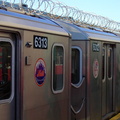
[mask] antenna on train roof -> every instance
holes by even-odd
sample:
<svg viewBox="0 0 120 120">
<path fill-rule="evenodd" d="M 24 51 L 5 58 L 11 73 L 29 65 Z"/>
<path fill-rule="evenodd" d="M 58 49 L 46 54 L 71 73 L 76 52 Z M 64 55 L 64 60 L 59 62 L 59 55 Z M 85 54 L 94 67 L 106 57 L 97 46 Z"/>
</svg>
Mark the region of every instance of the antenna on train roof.
<svg viewBox="0 0 120 120">
<path fill-rule="evenodd" d="M 55 2 L 51 0 L 20 0 L 18 4 L 18 0 L 1 0 L 0 3 L 0 7 L 3 6 L 1 7 L 16 9 L 28 14 L 33 14 L 38 16 L 42 15 L 47 16 L 53 19 L 60 19 L 64 21 L 70 22 L 80 26 L 87 26 L 99 28 L 105 30 L 112 32 L 120 32 L 120 23 L 109 19 L 105 17 L 98 15 L 93 14 L 86 12 L 83 11 L 78 9 L 78 8 L 68 6 L 58 1 Z"/>
</svg>

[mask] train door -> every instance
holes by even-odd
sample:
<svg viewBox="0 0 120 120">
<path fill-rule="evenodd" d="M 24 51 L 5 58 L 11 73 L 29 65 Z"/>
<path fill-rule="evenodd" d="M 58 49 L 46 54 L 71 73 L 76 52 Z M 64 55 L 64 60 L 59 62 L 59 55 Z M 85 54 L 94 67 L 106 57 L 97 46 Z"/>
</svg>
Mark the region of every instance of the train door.
<svg viewBox="0 0 120 120">
<path fill-rule="evenodd" d="M 73 46 L 72 49 L 72 62 L 71 67 L 72 69 L 71 73 L 72 71 L 71 78 L 72 76 L 71 81 L 71 86 L 72 84 L 71 91 L 71 106 L 72 114 L 71 116 L 72 120 L 76 120 L 81 119 L 81 120 L 85 119 L 85 87 L 84 89 L 85 85 L 85 78 L 83 76 L 82 68 L 83 63 L 82 58 L 83 60 L 82 55 L 82 50 L 81 48 L 77 46 Z"/>
<path fill-rule="evenodd" d="M 10 39 L 6 38 L 0 38 L 0 119 L 3 120 L 15 120 L 15 107 L 14 109 L 15 105 L 14 92 L 14 61 L 15 63 L 14 58 L 14 45 L 12 41 Z"/>
<path fill-rule="evenodd" d="M 113 101 L 113 89 L 114 91 L 113 87 L 114 89 L 113 85 L 114 85 L 113 79 L 114 73 L 113 75 L 114 65 L 114 46 L 110 44 L 103 44 L 102 53 L 102 115 L 103 117 L 112 112 L 113 112 L 113 106 L 114 108 L 113 104 L 114 106 Z"/>
</svg>

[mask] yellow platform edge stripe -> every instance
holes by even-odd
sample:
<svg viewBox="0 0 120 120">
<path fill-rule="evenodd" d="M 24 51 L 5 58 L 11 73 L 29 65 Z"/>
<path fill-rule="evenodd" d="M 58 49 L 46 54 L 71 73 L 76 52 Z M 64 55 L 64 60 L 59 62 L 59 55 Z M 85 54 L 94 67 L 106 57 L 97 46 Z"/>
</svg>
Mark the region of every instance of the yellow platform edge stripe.
<svg viewBox="0 0 120 120">
<path fill-rule="evenodd" d="M 110 119 L 108 120 L 120 120 L 120 113 Z"/>
</svg>

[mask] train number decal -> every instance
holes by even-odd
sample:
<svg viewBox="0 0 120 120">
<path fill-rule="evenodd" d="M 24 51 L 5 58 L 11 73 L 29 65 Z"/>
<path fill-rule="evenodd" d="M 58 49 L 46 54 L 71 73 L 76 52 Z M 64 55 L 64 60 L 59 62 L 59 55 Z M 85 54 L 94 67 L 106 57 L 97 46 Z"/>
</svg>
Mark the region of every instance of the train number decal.
<svg viewBox="0 0 120 120">
<path fill-rule="evenodd" d="M 95 59 L 93 63 L 93 74 L 94 78 L 97 78 L 99 73 L 99 63 L 97 59 Z"/>
<path fill-rule="evenodd" d="M 92 47 L 93 52 L 99 52 L 100 50 L 100 45 L 98 43 L 94 43 L 93 42 Z"/>
<path fill-rule="evenodd" d="M 34 35 L 33 41 L 34 47 L 34 48 L 41 49 L 47 49 L 48 47 L 48 38 L 47 37 L 39 36 Z"/>
<path fill-rule="evenodd" d="M 35 80 L 38 86 L 42 86 L 45 80 L 46 76 L 46 66 L 44 60 L 41 58 L 39 58 L 36 63 L 35 68 Z"/>
</svg>

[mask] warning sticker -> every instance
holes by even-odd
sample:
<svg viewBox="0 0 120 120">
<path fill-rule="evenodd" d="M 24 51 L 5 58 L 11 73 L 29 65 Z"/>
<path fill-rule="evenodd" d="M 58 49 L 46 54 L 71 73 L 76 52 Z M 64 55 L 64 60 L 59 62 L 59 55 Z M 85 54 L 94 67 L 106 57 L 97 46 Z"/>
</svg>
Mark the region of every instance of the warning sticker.
<svg viewBox="0 0 120 120">
<path fill-rule="evenodd" d="M 46 68 L 44 60 L 41 58 L 39 58 L 36 63 L 35 68 L 35 80 L 38 86 L 42 86 L 45 80 L 46 76 Z"/>
<path fill-rule="evenodd" d="M 93 63 L 93 75 L 96 79 L 98 77 L 99 71 L 99 63 L 97 59 L 95 59 Z"/>
</svg>

